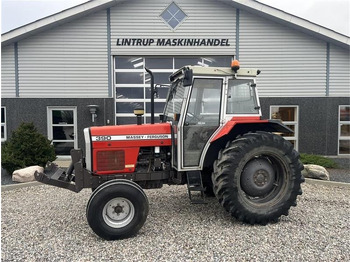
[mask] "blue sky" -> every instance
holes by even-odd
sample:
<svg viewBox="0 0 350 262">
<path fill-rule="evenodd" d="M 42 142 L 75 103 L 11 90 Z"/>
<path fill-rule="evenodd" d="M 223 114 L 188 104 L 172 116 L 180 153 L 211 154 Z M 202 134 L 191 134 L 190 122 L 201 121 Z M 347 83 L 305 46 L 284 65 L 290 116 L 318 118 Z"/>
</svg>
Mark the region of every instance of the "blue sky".
<svg viewBox="0 0 350 262">
<path fill-rule="evenodd" d="M 343 34 L 350 36 L 350 0 L 257 0 L 260 2 L 300 17 Z M 42 18 L 88 1 L 86 0 L 1 0 L 1 32 L 3 33 Z"/>
</svg>

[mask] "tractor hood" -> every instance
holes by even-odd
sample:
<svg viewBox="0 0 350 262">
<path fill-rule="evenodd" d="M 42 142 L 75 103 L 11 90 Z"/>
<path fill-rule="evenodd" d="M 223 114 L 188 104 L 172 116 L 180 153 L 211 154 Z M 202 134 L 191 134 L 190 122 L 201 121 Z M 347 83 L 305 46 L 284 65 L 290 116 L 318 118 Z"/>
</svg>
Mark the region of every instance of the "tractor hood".
<svg viewBox="0 0 350 262">
<path fill-rule="evenodd" d="M 172 142 L 171 127 L 170 123 L 162 123 L 158 124 L 130 125 L 90 127 L 84 130 L 86 146 L 86 168 L 96 174 L 103 175 L 123 173 L 131 173 L 135 171 L 137 159 L 141 148 L 146 148 L 171 146 Z"/>
<path fill-rule="evenodd" d="M 90 127 L 91 142 L 96 142 L 129 141 L 137 141 L 137 145 L 140 146 L 139 142 L 146 141 L 157 141 L 163 145 L 166 142 L 170 142 L 167 140 L 171 140 L 171 125 L 168 123 L 162 123 L 158 124 L 131 125 L 110 126 Z M 155 146 L 157 145 L 151 144 Z"/>
</svg>

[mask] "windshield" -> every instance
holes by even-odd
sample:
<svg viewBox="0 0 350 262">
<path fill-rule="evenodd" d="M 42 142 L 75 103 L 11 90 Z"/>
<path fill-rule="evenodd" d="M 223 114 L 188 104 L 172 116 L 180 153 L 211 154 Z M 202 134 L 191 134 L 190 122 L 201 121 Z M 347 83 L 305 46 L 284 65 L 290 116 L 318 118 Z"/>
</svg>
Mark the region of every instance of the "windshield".
<svg viewBox="0 0 350 262">
<path fill-rule="evenodd" d="M 179 114 L 181 113 L 182 105 L 184 101 L 184 98 L 186 98 L 188 94 L 189 86 L 185 87 L 184 88 L 182 79 L 173 83 L 169 91 L 167 102 L 165 107 L 164 114 L 166 116 L 166 120 L 173 120 L 174 118 L 174 114 Z"/>
<path fill-rule="evenodd" d="M 226 114 L 255 114 L 259 113 L 259 109 L 257 102 L 255 89 L 255 85 L 253 80 L 236 80 L 232 79 L 228 81 L 228 88 L 227 103 Z"/>
</svg>

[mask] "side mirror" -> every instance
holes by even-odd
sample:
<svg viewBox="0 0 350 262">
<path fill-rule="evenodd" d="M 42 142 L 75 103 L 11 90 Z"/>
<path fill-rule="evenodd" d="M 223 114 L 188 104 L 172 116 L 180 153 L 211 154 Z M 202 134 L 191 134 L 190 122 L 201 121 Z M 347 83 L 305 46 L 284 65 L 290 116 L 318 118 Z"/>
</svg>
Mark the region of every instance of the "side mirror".
<svg viewBox="0 0 350 262">
<path fill-rule="evenodd" d="M 193 75 L 193 70 L 191 69 L 186 69 L 184 73 L 183 87 L 184 86 L 188 86 L 192 85 Z"/>
</svg>

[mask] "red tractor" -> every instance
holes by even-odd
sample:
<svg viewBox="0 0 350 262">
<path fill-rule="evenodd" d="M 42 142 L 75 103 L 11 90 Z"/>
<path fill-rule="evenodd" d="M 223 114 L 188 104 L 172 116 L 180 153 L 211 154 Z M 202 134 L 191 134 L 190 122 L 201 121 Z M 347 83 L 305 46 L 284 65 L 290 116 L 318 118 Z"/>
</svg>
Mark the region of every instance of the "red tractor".
<svg viewBox="0 0 350 262">
<path fill-rule="evenodd" d="M 110 240 L 124 238 L 136 234 L 145 222 L 149 209 L 148 198 L 142 189 L 161 188 L 163 184 L 176 185 L 187 184 L 190 200 L 194 203 L 204 203 L 204 195 L 215 195 L 222 206 L 234 217 L 240 221 L 252 224 L 264 224 L 277 221 L 281 215 L 288 215 L 289 208 L 296 205 L 297 196 L 302 194 L 300 185 L 304 180 L 301 174 L 303 166 L 299 160 L 299 155 L 290 143 L 276 133 L 292 133 L 290 129 L 277 120 L 262 120 L 255 78 L 261 71 L 254 69 L 240 69 L 234 62 L 231 68 L 185 66 L 170 76 L 171 87 L 168 94 L 164 112 L 160 117 L 160 123 L 154 124 L 154 84 L 152 72 L 146 68 L 152 79 L 151 124 L 124 125 L 92 127 L 84 129 L 85 144 L 85 156 L 81 149 L 71 150 L 72 164 L 65 171 L 50 162 L 43 173 L 34 174 L 37 181 L 78 192 L 85 188 L 92 188 L 93 192 L 88 202 L 86 214 L 89 225 L 98 236 Z M 140 120 L 143 109 L 136 109 L 135 113 Z"/>
</svg>

